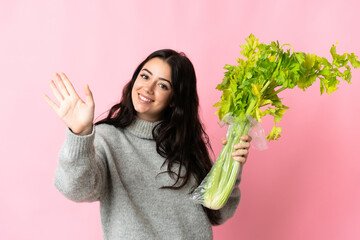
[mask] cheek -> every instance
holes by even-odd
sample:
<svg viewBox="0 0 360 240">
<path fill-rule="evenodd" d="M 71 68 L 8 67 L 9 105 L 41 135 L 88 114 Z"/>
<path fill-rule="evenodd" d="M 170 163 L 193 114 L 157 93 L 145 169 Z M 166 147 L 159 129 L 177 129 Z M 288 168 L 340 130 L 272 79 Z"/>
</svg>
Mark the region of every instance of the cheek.
<svg viewBox="0 0 360 240">
<path fill-rule="evenodd" d="M 131 95 L 133 102 L 134 100 L 137 96 L 137 89 L 139 88 L 135 82 L 134 84 L 131 91 Z"/>
<path fill-rule="evenodd" d="M 134 91 L 134 87 L 131 92 L 131 96 L 133 103 L 136 95 L 136 92 Z"/>
<path fill-rule="evenodd" d="M 132 88 L 132 93 L 137 93 L 135 92 L 142 88 L 142 86 L 141 81 L 136 80 L 134 83 L 133 87 Z"/>
<path fill-rule="evenodd" d="M 136 79 L 133 86 L 133 90 L 134 90 L 138 89 L 141 84 L 140 85 L 140 81 L 137 80 L 139 79 Z"/>
<path fill-rule="evenodd" d="M 171 101 L 172 95 L 172 94 L 167 92 L 163 94 L 162 93 L 161 99 L 163 100 L 161 101 L 165 103 L 163 104 L 169 105 Z"/>
</svg>

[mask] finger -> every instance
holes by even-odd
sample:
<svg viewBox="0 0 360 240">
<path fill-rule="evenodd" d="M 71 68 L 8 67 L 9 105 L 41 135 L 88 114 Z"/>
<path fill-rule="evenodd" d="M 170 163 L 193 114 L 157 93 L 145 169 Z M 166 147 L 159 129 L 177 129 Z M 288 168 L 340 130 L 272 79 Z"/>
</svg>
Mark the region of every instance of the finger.
<svg viewBox="0 0 360 240">
<path fill-rule="evenodd" d="M 56 73 L 55 78 L 58 85 L 58 87 L 61 93 L 64 98 L 68 96 L 69 96 L 69 94 L 68 90 L 67 90 L 65 85 L 61 77 L 58 73 Z"/>
<path fill-rule="evenodd" d="M 227 142 L 227 139 L 225 138 L 221 138 L 221 142 L 224 146 Z"/>
<path fill-rule="evenodd" d="M 54 102 L 46 95 L 43 95 L 44 98 L 48 105 L 57 113 L 59 109 L 59 106 Z"/>
<path fill-rule="evenodd" d="M 84 88 L 84 90 L 86 98 L 86 103 L 92 105 L 94 105 L 94 102 L 93 95 L 88 84 L 86 84 Z"/>
<path fill-rule="evenodd" d="M 234 160 L 239 162 L 243 164 L 246 162 L 247 158 L 246 157 L 238 156 L 237 157 L 233 157 Z"/>
<path fill-rule="evenodd" d="M 234 146 L 234 149 L 246 149 L 250 148 L 250 143 L 248 142 L 241 142 L 237 144 Z"/>
<path fill-rule="evenodd" d="M 249 142 L 251 142 L 252 138 L 248 135 L 244 135 L 246 136 L 242 136 L 241 139 L 241 140 Z"/>
<path fill-rule="evenodd" d="M 64 84 L 70 95 L 78 96 L 77 92 L 76 91 L 72 84 L 68 78 L 65 74 L 66 73 L 60 73 L 60 76 L 63 81 Z"/>
<path fill-rule="evenodd" d="M 59 91 L 56 86 L 53 80 L 50 81 L 50 86 L 54 95 L 59 102 L 62 102 L 60 101 L 64 100 L 64 98 Z"/>
<path fill-rule="evenodd" d="M 248 155 L 248 150 L 242 149 L 244 150 L 240 150 L 233 152 L 232 151 L 232 156 L 235 157 L 240 156 L 244 156 Z"/>
</svg>

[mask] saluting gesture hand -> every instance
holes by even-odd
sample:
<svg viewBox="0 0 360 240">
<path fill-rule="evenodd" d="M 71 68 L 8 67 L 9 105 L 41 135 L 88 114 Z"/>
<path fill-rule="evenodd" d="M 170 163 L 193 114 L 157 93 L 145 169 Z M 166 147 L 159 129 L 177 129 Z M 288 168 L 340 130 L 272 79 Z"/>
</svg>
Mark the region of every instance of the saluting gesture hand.
<svg viewBox="0 0 360 240">
<path fill-rule="evenodd" d="M 72 132 L 78 135 L 86 135 L 92 133 L 94 114 L 94 110 L 95 106 L 94 101 L 92 94 L 88 85 L 85 85 L 84 91 L 86 98 L 86 102 L 83 101 L 76 92 L 73 86 L 67 77 L 64 73 L 55 73 L 55 78 L 57 85 L 57 87 L 52 79 L 50 82 L 50 86 L 55 97 L 58 100 L 59 104 L 57 104 L 46 95 L 44 95 L 44 98 L 48 104 L 57 114 L 60 118 Z"/>
</svg>

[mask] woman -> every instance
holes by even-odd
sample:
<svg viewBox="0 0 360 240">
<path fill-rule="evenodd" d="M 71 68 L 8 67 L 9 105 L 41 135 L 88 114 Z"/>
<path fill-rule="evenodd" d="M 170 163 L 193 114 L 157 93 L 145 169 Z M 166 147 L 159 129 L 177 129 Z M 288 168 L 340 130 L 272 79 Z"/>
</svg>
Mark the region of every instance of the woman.
<svg viewBox="0 0 360 240">
<path fill-rule="evenodd" d="M 101 201 L 101 216 L 104 239 L 212 239 L 212 226 L 223 223 L 234 214 L 240 199 L 240 192 L 237 187 L 240 181 L 239 175 L 234 189 L 226 205 L 218 211 L 209 210 L 190 200 L 190 193 L 197 187 L 213 165 L 208 153 L 209 140 L 198 117 L 198 101 L 195 72 L 191 62 L 184 54 L 168 49 L 157 51 L 148 56 L 136 69 L 131 80 L 124 88 L 121 101 L 110 109 L 108 116 L 94 125 L 94 101 L 88 84 L 85 88 L 86 102 L 81 100 L 65 74 L 56 74 L 57 87 L 52 80 L 50 85 L 59 105 L 46 96 L 46 100 L 68 127 L 65 141 L 60 153 L 55 179 L 55 185 L 61 193 L 71 200 L 81 202 Z M 244 163 L 247 159 L 250 137 L 242 136 L 243 142 L 237 145 L 233 153 L 234 160 Z M 227 140 L 223 139 L 223 145 Z"/>
</svg>

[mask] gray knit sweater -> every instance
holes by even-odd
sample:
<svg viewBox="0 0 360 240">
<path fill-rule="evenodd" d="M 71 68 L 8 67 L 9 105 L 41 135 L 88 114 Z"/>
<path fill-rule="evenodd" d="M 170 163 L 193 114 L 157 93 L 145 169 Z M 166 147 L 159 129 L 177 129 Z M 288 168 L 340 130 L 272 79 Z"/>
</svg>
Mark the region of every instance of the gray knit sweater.
<svg viewBox="0 0 360 240">
<path fill-rule="evenodd" d="M 109 240 L 118 239 L 124 239 L 128 240 L 139 239 L 205 240 L 212 239 L 212 227 L 202 207 L 191 200 L 188 192 L 195 183 L 194 178 L 184 187 L 179 190 L 160 189 L 160 187 L 172 185 L 175 181 L 166 173 L 158 175 L 162 171 L 166 170 L 166 166 L 161 167 L 165 160 L 156 151 L 156 144 L 152 136 L 152 130 L 156 123 L 136 119 L 130 126 L 124 129 L 119 129 L 107 124 L 96 125 L 91 134 L 86 136 L 78 136 L 67 130 L 66 139 L 61 149 L 55 176 L 55 185 L 60 192 L 68 198 L 77 202 L 85 202 L 100 201 L 101 218 L 104 238 Z M 240 180 L 240 173 L 235 187 L 226 205 L 221 209 L 222 223 L 233 216 L 240 199 L 240 191 L 238 187 Z"/>
</svg>

